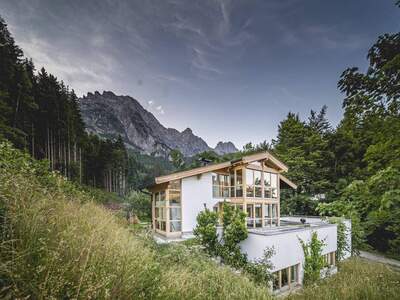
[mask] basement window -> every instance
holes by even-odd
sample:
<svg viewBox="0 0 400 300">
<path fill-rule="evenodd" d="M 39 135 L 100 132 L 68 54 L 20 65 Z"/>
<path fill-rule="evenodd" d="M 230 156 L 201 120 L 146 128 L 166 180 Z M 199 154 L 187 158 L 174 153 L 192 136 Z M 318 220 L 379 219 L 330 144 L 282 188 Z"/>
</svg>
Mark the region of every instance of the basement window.
<svg viewBox="0 0 400 300">
<path fill-rule="evenodd" d="M 299 264 L 295 264 L 297 265 L 290 266 L 277 271 L 272 274 L 273 275 L 273 279 L 272 286 L 274 292 L 283 291 L 291 288 L 298 284 L 299 282 L 298 280 L 299 276 L 298 271 L 299 273 Z"/>
</svg>

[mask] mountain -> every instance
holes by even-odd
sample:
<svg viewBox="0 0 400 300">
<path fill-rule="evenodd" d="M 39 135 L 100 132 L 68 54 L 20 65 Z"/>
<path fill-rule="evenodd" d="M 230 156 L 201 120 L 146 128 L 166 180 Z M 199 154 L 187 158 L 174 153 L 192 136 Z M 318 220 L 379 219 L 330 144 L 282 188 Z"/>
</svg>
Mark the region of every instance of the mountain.
<svg viewBox="0 0 400 300">
<path fill-rule="evenodd" d="M 203 139 L 193 134 L 192 130 L 188 128 L 181 132 L 172 128 L 166 128 L 156 119 L 154 115 L 142 107 L 138 101 L 129 96 L 118 96 L 110 91 L 105 91 L 101 94 L 96 91 L 80 98 L 79 101 L 82 117 L 86 125 L 87 131 L 98 135 L 105 138 L 114 138 L 121 135 L 127 147 L 141 152 L 147 154 L 153 154 L 161 156 L 166 156 L 173 149 L 177 149 L 181 151 L 184 156 L 189 157 L 204 151 L 212 150 Z M 215 151 L 218 153 L 224 153 L 237 151 L 236 147 L 230 142 L 226 143 L 219 142 Z"/>
<path fill-rule="evenodd" d="M 215 148 L 214 149 L 215 152 L 220 155 L 224 155 L 225 154 L 237 152 L 238 150 L 232 142 L 219 142 Z"/>
</svg>

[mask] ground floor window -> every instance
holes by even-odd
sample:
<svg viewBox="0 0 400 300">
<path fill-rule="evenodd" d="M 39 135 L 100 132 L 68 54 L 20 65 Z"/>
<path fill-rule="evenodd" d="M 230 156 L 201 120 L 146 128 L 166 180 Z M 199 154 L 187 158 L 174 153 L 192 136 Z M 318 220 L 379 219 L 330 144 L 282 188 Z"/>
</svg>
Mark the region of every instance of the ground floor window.
<svg viewBox="0 0 400 300">
<path fill-rule="evenodd" d="M 174 187 L 166 190 L 153 193 L 154 201 L 154 226 L 156 230 L 164 232 L 167 234 L 170 232 L 180 232 L 182 227 L 181 222 L 182 218 L 181 215 L 181 198 L 180 183 L 173 182 L 169 186 Z"/>
<path fill-rule="evenodd" d="M 290 288 L 290 287 L 295 285 L 298 284 L 299 273 L 299 264 L 297 264 L 286 268 L 284 268 L 273 273 L 273 276 L 272 287 L 274 291 L 286 288 Z"/>
<path fill-rule="evenodd" d="M 254 203 L 247 203 L 246 207 L 247 217 L 247 226 L 250 228 L 264 227 L 273 226 L 278 226 L 278 209 L 277 204 Z"/>
<path fill-rule="evenodd" d="M 271 226 L 277 226 L 278 222 L 277 221 L 278 217 L 277 208 L 277 204 L 264 204 L 264 227 Z"/>
<path fill-rule="evenodd" d="M 336 254 L 335 252 L 331 252 L 324 255 L 324 262 L 326 267 L 331 267 L 335 265 L 336 264 L 335 259 L 336 261 Z"/>
</svg>

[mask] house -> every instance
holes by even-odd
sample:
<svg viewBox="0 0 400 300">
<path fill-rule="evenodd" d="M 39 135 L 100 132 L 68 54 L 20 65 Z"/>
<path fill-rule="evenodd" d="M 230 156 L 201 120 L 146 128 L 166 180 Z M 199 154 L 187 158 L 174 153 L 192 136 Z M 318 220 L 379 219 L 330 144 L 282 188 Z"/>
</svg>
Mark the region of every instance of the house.
<svg viewBox="0 0 400 300">
<path fill-rule="evenodd" d="M 246 221 L 249 233 L 248 238 L 241 243 L 241 250 L 246 253 L 249 259 L 257 259 L 262 257 L 265 247 L 274 247 L 275 253 L 271 260 L 274 265 L 274 290 L 281 291 L 291 288 L 302 283 L 304 255 L 299 240 L 309 240 L 313 231 L 317 232 L 319 238 L 324 240 L 325 244 L 323 251 L 327 265 L 331 266 L 330 270 L 335 271 L 335 252 L 337 248 L 337 225 L 327 223 L 319 218 L 305 217 L 281 217 L 280 212 L 280 193 L 283 188 L 297 189 L 297 185 L 285 177 L 284 173 L 288 171 L 288 167 L 269 152 L 264 152 L 245 156 L 236 160 L 208 165 L 155 178 L 155 184 L 149 189 L 152 193 L 152 227 L 156 234 L 167 240 L 173 240 L 190 237 L 196 225 L 196 218 L 199 213 L 206 208 L 220 211 L 224 202 L 229 203 L 235 207 L 247 213 Z"/>
</svg>

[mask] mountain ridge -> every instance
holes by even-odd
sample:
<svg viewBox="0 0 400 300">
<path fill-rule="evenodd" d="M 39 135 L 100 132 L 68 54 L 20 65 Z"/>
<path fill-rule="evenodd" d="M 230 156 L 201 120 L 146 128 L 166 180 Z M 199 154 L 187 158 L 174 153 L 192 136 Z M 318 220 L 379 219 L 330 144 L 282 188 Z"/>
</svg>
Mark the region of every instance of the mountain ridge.
<svg viewBox="0 0 400 300">
<path fill-rule="evenodd" d="M 97 91 L 88 93 L 79 99 L 79 102 L 83 120 L 89 133 L 94 133 L 104 138 L 114 138 L 120 135 L 127 147 L 141 152 L 142 153 L 160 156 L 168 156 L 169 152 L 174 149 L 181 151 L 184 156 L 189 157 L 204 151 L 214 151 L 219 155 L 238 151 L 232 142 L 219 142 L 215 148 L 211 148 L 202 138 L 194 134 L 191 128 L 187 128 L 181 132 L 174 128 L 167 128 L 161 124 L 155 116 L 144 108 L 137 100 L 130 96 L 124 95 L 117 95 L 110 91 L 103 91 L 103 93 Z"/>
</svg>

